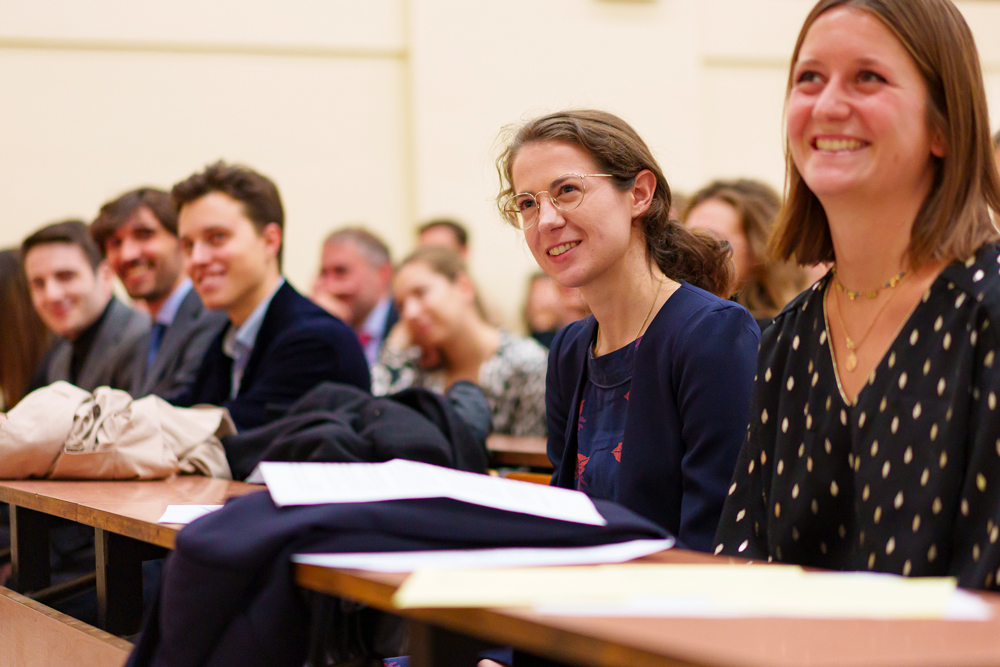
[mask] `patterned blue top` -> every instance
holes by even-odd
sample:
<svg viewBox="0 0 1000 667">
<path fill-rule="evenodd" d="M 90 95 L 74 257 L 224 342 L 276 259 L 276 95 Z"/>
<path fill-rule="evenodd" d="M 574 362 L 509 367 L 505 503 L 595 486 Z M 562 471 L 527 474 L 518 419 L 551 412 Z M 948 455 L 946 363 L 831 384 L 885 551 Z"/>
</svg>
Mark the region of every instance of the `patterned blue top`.
<svg viewBox="0 0 1000 667">
<path fill-rule="evenodd" d="M 593 497 L 616 501 L 618 496 L 618 475 L 635 354 L 641 337 L 632 343 L 600 357 L 594 357 L 592 350 L 588 353 L 588 368 L 587 383 L 583 390 L 578 421 L 578 443 L 575 487 Z"/>
</svg>

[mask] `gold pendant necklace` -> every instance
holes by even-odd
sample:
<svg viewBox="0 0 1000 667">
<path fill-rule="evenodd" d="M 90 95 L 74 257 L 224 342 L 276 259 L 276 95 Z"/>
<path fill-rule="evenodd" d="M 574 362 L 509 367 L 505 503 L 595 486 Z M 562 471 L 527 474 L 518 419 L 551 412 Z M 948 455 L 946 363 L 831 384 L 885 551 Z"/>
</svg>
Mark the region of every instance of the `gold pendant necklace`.
<svg viewBox="0 0 1000 667">
<path fill-rule="evenodd" d="M 855 371 L 858 365 L 858 360 L 856 351 L 867 338 L 873 329 L 880 316 L 898 292 L 893 292 L 883 303 L 876 312 L 867 328 L 862 335 L 857 341 L 853 340 L 847 331 L 846 322 L 843 317 L 840 306 L 835 294 L 831 295 L 839 319 L 844 333 L 848 353 L 845 365 L 847 370 L 851 372 Z M 898 285 L 905 272 L 900 274 L 899 279 L 895 279 L 891 287 Z M 848 296 L 853 302 L 854 298 L 849 295 Z"/>
<path fill-rule="evenodd" d="M 636 334 L 633 338 L 633 340 L 637 339 L 642 332 L 652 313 L 659 295 L 666 280 L 666 276 L 663 276 L 660 281 L 652 302 L 649 309 Z M 599 348 L 600 334 L 600 328 L 598 323 L 597 334 L 593 351 L 594 355 L 597 356 L 597 352 Z"/>
</svg>

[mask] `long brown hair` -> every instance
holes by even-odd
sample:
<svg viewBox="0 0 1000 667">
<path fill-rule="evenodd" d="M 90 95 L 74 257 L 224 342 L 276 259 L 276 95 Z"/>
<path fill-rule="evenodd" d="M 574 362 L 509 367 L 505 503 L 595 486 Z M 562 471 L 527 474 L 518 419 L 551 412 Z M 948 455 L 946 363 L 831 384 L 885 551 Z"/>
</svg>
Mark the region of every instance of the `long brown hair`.
<svg viewBox="0 0 1000 667">
<path fill-rule="evenodd" d="M 528 144 L 548 141 L 565 143 L 578 147 L 589 155 L 599 171 L 613 176 L 611 181 L 618 190 L 623 192 L 631 190 L 640 171 L 649 170 L 655 176 L 656 186 L 650 206 L 641 218 L 648 256 L 668 278 L 689 283 L 725 298 L 730 295 L 736 278 L 730 261 L 731 251 L 730 245 L 707 234 L 693 232 L 677 222 L 669 219 L 671 195 L 667 181 L 648 147 L 630 125 L 615 115 L 600 110 L 566 110 L 537 118 L 517 127 L 504 130 L 510 136 L 496 161 L 501 187 L 496 204 L 502 209 L 504 200 L 515 193 L 512 180 L 513 163 L 521 148 Z"/>
<path fill-rule="evenodd" d="M 3 315 L 4 324 L 0 328 L 0 392 L 2 396 L 4 409 L 8 410 L 21 400 L 27 392 L 34 371 L 48 350 L 50 343 L 50 334 L 34 309 L 18 251 L 14 249 L 0 250 L 0 311 Z"/>
<path fill-rule="evenodd" d="M 836 7 L 852 7 L 872 13 L 895 35 L 914 61 L 928 90 L 927 111 L 928 123 L 945 138 L 946 156 L 934 159 L 936 178 L 914 222 L 908 252 L 910 263 L 917 267 L 929 260 L 968 258 L 983 244 L 1000 238 L 990 219 L 989 208 L 1000 212 L 1000 179 L 992 155 L 986 97 L 977 49 L 971 31 L 961 14 L 950 0 L 820 0 L 808 15 L 797 39 L 787 85 L 786 102 L 794 83 L 794 68 L 808 31 L 820 15 Z M 807 265 L 836 260 L 824 207 L 803 180 L 792 159 L 786 137 L 787 201 L 771 247 L 777 256 Z"/>
<path fill-rule="evenodd" d="M 791 262 L 770 259 L 768 247 L 776 220 L 781 208 L 781 197 L 773 188 L 762 182 L 750 179 L 714 181 L 693 194 L 686 204 L 680 219 L 686 223 L 693 209 L 708 200 L 718 200 L 732 207 L 739 217 L 741 230 L 747 240 L 751 262 L 747 279 L 739 286 L 733 300 L 742 305 L 756 318 L 775 317 L 784 306 L 805 287 L 806 275 L 803 269 Z"/>
</svg>

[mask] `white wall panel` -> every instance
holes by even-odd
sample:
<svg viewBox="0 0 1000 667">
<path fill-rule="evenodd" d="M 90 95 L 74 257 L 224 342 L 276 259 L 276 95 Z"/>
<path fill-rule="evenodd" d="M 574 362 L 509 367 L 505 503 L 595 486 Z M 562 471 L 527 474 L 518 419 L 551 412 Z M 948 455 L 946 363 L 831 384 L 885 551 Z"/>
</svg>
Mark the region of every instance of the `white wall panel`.
<svg viewBox="0 0 1000 667">
<path fill-rule="evenodd" d="M 327 47 L 381 49 L 399 49 L 402 43 L 403 27 L 402 0 L 295 0 L 284 2 L 268 0 L 98 0 L 91 2 L 68 0 L 0 0 L 0 39 L 82 40 L 106 42 L 145 43 L 147 47 L 155 47 L 158 43 L 219 44 L 251 44 L 259 46 Z"/>
<path fill-rule="evenodd" d="M 9 102 L 0 107 L 0 245 L 15 244 L 29 231 L 53 219 L 69 216 L 92 218 L 100 204 L 123 190 L 147 183 L 166 187 L 217 158 L 244 162 L 276 179 L 287 207 L 286 272 L 296 285 L 307 288 L 318 261 L 318 241 L 331 227 L 349 220 L 368 223 L 388 237 L 395 237 L 405 214 L 401 66 L 399 62 L 249 57 L 0 50 L 0 88 Z"/>
</svg>

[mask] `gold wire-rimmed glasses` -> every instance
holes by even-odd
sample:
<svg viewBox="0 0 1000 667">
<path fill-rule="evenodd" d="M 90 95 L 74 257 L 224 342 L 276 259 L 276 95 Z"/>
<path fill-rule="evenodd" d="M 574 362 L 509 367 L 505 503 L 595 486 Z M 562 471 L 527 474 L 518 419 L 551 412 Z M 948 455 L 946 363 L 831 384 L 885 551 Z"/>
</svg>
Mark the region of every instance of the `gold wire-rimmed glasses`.
<svg viewBox="0 0 1000 667">
<path fill-rule="evenodd" d="M 512 195 L 504 200 L 501 210 L 505 221 L 520 230 L 530 229 L 537 221 L 539 212 L 538 198 L 544 193 L 555 208 L 566 213 L 580 207 L 586 191 L 584 180 L 589 177 L 615 177 L 610 174 L 581 174 L 569 173 L 559 177 L 551 183 L 548 190 L 533 194 L 525 192 Z"/>
</svg>

